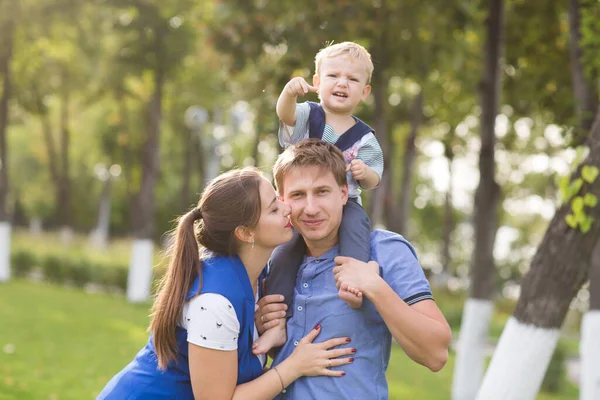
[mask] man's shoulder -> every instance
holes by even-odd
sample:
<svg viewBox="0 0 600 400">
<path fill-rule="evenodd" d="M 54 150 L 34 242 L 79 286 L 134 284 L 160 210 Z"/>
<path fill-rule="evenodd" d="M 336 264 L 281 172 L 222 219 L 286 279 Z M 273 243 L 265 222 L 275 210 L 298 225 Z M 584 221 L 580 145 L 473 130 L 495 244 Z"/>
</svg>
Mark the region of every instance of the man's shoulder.
<svg viewBox="0 0 600 400">
<path fill-rule="evenodd" d="M 401 235 L 397 233 L 382 229 L 377 229 L 371 232 L 371 245 L 373 257 L 375 261 L 385 255 L 391 255 L 392 253 L 396 255 L 401 255 L 404 253 L 407 255 L 411 254 L 417 259 L 417 254 L 412 244 Z"/>
</svg>

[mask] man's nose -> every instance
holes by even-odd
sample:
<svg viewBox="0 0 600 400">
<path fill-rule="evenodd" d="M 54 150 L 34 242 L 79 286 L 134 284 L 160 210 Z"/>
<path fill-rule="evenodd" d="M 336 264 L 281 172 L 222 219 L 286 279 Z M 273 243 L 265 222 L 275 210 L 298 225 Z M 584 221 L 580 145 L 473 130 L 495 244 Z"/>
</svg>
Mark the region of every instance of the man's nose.
<svg viewBox="0 0 600 400">
<path fill-rule="evenodd" d="M 319 209 L 318 206 L 316 198 L 312 196 L 307 196 L 305 206 L 303 211 L 307 214 L 313 215 L 317 213 Z"/>
</svg>

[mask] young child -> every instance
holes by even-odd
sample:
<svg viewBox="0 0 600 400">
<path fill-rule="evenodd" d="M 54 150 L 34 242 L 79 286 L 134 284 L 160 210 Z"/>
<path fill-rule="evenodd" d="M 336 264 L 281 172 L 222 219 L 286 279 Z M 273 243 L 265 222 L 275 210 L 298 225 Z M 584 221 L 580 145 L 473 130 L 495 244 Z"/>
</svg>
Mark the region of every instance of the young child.
<svg viewBox="0 0 600 400">
<path fill-rule="evenodd" d="M 349 199 L 344 209 L 339 235 L 341 255 L 355 258 L 367 263 L 370 258 L 370 221 L 361 204 L 360 188 L 373 189 L 379 184 L 383 170 L 383 156 L 381 148 L 372 129 L 353 115 L 354 109 L 371 94 L 370 80 L 374 68 L 369 52 L 363 47 L 351 41 L 328 46 L 319 51 L 315 58 L 316 71 L 313 77 L 313 86 L 308 85 L 302 77 L 293 78 L 285 86 L 277 102 L 277 114 L 281 122 L 278 134 L 280 143 L 284 147 L 308 138 L 315 138 L 334 144 L 343 151 L 347 165 Z M 291 241 L 278 247 L 270 259 L 270 271 L 266 286 L 266 294 L 283 294 L 288 308 L 286 317 L 291 317 L 293 295 L 297 272 L 306 252 L 305 244 L 301 236 L 296 233 Z M 271 348 L 285 343 L 285 323 L 279 323 L 277 327 L 267 330 L 255 344 L 254 349 L 255 354 L 265 353 Z M 362 306 L 362 294 L 352 288 L 340 288 L 339 297 L 354 309 Z M 308 102 L 296 103 L 297 98 L 310 92 L 317 92 L 321 103 Z"/>
</svg>

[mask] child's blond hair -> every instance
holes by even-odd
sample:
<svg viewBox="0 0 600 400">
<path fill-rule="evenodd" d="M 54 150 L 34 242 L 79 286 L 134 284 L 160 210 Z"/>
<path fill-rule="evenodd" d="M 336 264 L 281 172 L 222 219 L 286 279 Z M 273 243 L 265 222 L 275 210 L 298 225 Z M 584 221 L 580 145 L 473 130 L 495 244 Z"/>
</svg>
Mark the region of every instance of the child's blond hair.
<svg viewBox="0 0 600 400">
<path fill-rule="evenodd" d="M 364 63 L 368 77 L 367 84 L 370 84 L 371 78 L 374 68 L 370 53 L 362 46 L 353 42 L 343 42 L 336 44 L 331 44 L 320 50 L 315 57 L 315 74 L 319 75 L 323 58 L 331 58 L 343 55 L 362 61 Z"/>
</svg>

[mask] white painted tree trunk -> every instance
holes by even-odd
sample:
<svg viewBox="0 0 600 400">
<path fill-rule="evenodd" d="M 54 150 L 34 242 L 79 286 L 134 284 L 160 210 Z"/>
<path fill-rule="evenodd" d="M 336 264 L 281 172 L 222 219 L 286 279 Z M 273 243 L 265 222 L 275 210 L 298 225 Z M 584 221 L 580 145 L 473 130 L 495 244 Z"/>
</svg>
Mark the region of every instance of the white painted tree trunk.
<svg viewBox="0 0 600 400">
<path fill-rule="evenodd" d="M 37 237 L 41 236 L 43 229 L 42 224 L 42 220 L 39 218 L 32 218 L 29 223 L 29 228 L 30 234 Z"/>
<path fill-rule="evenodd" d="M 90 235 L 90 241 L 93 246 L 101 250 L 106 249 L 108 243 L 110 222 L 110 217 L 111 203 L 110 192 L 111 178 L 107 178 L 103 192 L 100 199 L 97 225 Z"/>
<path fill-rule="evenodd" d="M 488 369 L 476 398 L 478 400 L 535 400 L 541 386 L 544 376 L 560 335 L 559 329 L 551 329 L 538 327 L 530 324 L 523 324 L 513 317 L 511 317 L 505 327 Z"/>
<path fill-rule="evenodd" d="M 134 303 L 147 301 L 150 297 L 150 293 L 152 274 L 153 252 L 153 242 L 149 239 L 135 239 L 132 248 L 132 253 L 129 270 L 127 285 L 127 297 L 128 301 Z"/>
<path fill-rule="evenodd" d="M 600 399 L 600 310 L 591 310 L 585 314 L 582 321 L 580 349 L 581 365 L 580 400 L 596 400 Z"/>
<path fill-rule="evenodd" d="M 466 302 L 464 306 L 461 328 L 456 351 L 457 354 L 453 379 L 452 392 L 452 400 L 473 400 L 475 397 L 484 373 L 485 357 L 485 352 L 488 340 L 488 334 L 489 326 L 493 310 L 493 302 L 486 300 L 482 300 L 469 298 Z"/>
<path fill-rule="evenodd" d="M 10 268 L 10 252 L 11 230 L 11 226 L 9 222 L 4 221 L 0 223 L 0 282 L 9 281 L 11 273 Z"/>
<path fill-rule="evenodd" d="M 61 244 L 65 246 L 69 246 L 72 243 L 74 235 L 72 227 L 64 226 L 60 228 L 59 235 Z"/>
</svg>

